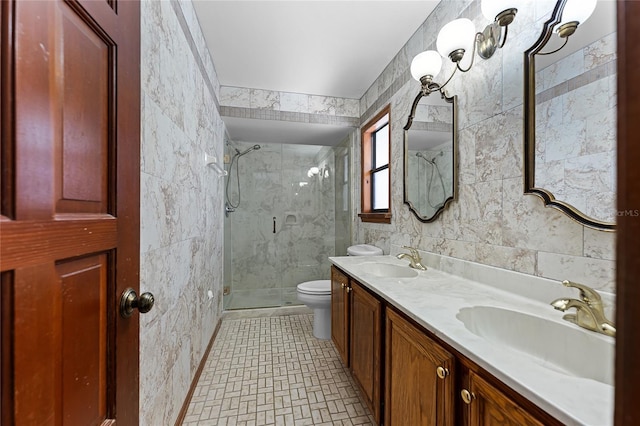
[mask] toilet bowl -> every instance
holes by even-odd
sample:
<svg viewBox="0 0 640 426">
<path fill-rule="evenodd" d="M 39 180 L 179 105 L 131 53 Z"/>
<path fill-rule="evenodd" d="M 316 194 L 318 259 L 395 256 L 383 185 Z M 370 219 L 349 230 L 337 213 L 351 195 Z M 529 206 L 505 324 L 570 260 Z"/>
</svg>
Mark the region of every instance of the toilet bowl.
<svg viewBox="0 0 640 426">
<path fill-rule="evenodd" d="M 316 338 L 321 339 L 331 339 L 331 280 L 315 280 L 301 283 L 297 285 L 297 296 L 299 301 L 314 310 L 314 318 L 313 333 Z M 382 255 L 383 251 L 379 248 L 368 244 L 361 244 L 348 247 L 347 251 L 350 256 L 359 256 Z"/>
<path fill-rule="evenodd" d="M 314 318 L 313 333 L 316 338 L 321 339 L 331 339 L 331 280 L 317 280 L 300 283 L 297 287 L 297 296 L 299 301 L 314 310 Z"/>
</svg>

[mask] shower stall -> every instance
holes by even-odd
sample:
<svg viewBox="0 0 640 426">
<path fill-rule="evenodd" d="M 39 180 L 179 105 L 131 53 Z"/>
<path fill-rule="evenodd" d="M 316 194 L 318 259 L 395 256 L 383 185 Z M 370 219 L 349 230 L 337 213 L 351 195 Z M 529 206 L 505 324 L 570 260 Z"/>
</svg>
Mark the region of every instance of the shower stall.
<svg viewBox="0 0 640 426">
<path fill-rule="evenodd" d="M 453 196 L 453 171 L 451 147 L 448 143 L 431 149 L 415 152 L 411 150 L 408 158 L 409 170 L 407 178 L 409 182 L 410 198 L 415 208 L 427 217 L 431 217 L 437 210 L 441 208 L 447 199 Z"/>
<path fill-rule="evenodd" d="M 335 147 L 304 145 L 229 142 L 226 147 L 225 163 L 228 173 L 225 183 L 226 197 L 224 231 L 225 248 L 224 257 L 224 309 L 236 309 L 280 306 L 298 304 L 296 286 L 301 282 L 319 279 L 329 279 L 330 265 L 327 258 L 336 254 L 336 217 L 341 222 L 338 229 L 342 232 L 349 213 L 343 211 L 344 184 L 344 154 L 340 158 L 338 170 L 342 172 L 336 182 L 336 153 L 340 151 Z M 337 199 L 340 203 L 336 213 Z"/>
</svg>

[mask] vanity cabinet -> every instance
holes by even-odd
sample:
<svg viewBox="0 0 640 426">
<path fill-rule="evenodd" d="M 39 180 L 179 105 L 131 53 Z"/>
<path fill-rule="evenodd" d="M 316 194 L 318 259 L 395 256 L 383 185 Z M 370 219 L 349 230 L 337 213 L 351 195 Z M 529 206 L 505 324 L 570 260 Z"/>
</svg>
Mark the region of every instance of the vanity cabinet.
<svg viewBox="0 0 640 426">
<path fill-rule="evenodd" d="M 505 394 L 489 383 L 474 371 L 469 371 L 468 384 L 468 389 L 461 390 L 461 396 L 469 409 L 468 414 L 470 426 L 490 426 L 494 425 L 509 426 L 543 426 L 543 423 L 539 421 Z"/>
<path fill-rule="evenodd" d="M 345 366 L 349 367 L 349 326 L 350 322 L 349 311 L 350 306 L 349 303 L 349 277 L 334 266 L 331 269 L 331 334 L 332 340 Z"/>
<path fill-rule="evenodd" d="M 332 270 L 332 339 L 345 365 L 349 368 L 377 423 L 386 426 L 410 426 L 419 425 L 448 426 L 459 425 L 482 426 L 504 425 L 523 426 L 561 425 L 562 423 L 504 384 L 428 330 L 413 321 L 387 301 L 334 266 Z"/>
<path fill-rule="evenodd" d="M 370 293 L 355 281 L 351 280 L 350 289 L 351 302 L 350 352 L 351 370 L 354 378 L 360 388 L 361 392 L 375 419 L 379 424 L 380 418 L 381 384 L 380 380 L 381 370 L 380 360 L 382 347 L 381 343 L 382 335 L 382 302 Z"/>
<path fill-rule="evenodd" d="M 382 302 L 362 286 L 336 268 L 332 266 L 332 299 L 331 303 L 332 319 L 332 339 L 345 365 L 350 368 L 353 376 L 376 421 L 380 423 L 381 405 L 381 367 L 380 363 L 382 348 L 381 340 L 383 336 L 382 329 Z"/>
<path fill-rule="evenodd" d="M 425 425 L 442 426 L 453 425 L 455 413 L 454 406 L 454 371 L 455 360 L 454 356 L 393 310 L 387 307 L 386 316 L 385 396 L 385 425 L 391 426 L 408 425 Z"/>
</svg>

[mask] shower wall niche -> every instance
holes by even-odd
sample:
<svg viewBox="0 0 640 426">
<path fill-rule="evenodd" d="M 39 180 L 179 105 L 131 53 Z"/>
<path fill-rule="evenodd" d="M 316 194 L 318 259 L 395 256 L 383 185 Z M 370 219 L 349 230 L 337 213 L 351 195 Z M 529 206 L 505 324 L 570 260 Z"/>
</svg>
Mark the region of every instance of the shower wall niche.
<svg viewBox="0 0 640 426">
<path fill-rule="evenodd" d="M 231 160 L 226 164 L 229 182 L 228 192 L 231 203 L 239 206 L 225 218 L 225 292 L 224 301 L 225 309 L 235 309 L 279 306 L 297 304 L 296 286 L 301 282 L 319 279 L 328 279 L 330 275 L 329 256 L 335 255 L 335 153 L 331 147 L 322 146 L 260 143 L 260 148 L 236 158 L 231 169 Z M 232 142 L 225 148 L 230 160 L 238 151 L 243 152 L 256 144 L 250 143 Z M 239 193 L 237 183 L 238 176 L 240 183 Z"/>
</svg>

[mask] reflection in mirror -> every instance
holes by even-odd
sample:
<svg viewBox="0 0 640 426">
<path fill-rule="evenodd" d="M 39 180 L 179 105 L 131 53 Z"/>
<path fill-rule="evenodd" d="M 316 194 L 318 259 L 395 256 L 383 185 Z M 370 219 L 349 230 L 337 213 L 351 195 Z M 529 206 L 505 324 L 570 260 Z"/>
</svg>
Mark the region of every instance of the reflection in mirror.
<svg viewBox="0 0 640 426">
<path fill-rule="evenodd" d="M 456 162 L 455 97 L 448 98 L 438 90 L 425 94 L 421 92 L 415 99 L 405 128 L 404 139 L 404 200 L 418 219 L 424 222 L 433 222 L 451 200 L 455 199 L 456 188 L 455 169 Z"/>
<path fill-rule="evenodd" d="M 615 229 L 616 159 L 616 26 L 615 1 L 598 1 L 593 15 L 579 24 L 575 32 L 567 38 L 559 36 L 558 30 L 567 19 L 562 17 L 566 6 L 578 0 L 559 0 L 550 19 L 545 24 L 540 38 L 525 54 L 525 192 L 540 196 L 547 205 L 560 209 L 578 222 L 595 229 L 610 230 Z"/>
</svg>

